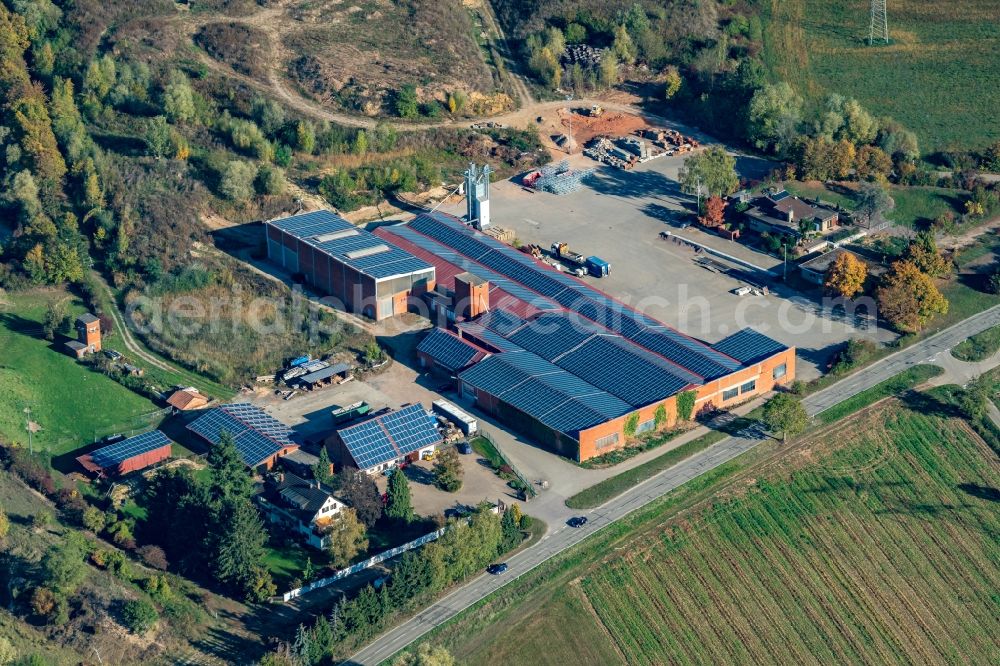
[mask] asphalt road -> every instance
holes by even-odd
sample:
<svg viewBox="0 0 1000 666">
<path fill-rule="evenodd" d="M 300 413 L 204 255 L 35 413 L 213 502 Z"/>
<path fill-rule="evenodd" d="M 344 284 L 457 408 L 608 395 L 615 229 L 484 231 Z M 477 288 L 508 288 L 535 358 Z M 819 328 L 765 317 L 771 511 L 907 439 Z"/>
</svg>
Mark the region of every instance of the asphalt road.
<svg viewBox="0 0 1000 666">
<path fill-rule="evenodd" d="M 589 521 L 585 527 L 578 529 L 561 526 L 548 533 L 539 543 L 510 557 L 508 572 L 499 576 L 482 574 L 383 635 L 354 655 L 346 664 L 377 665 L 436 627 L 503 586 L 584 539 L 595 531 L 633 512 L 692 479 L 725 463 L 752 449 L 768 436 L 755 426 L 716 444 L 633 488 L 605 504 L 587 513 Z M 915 365 L 934 362 L 936 357 L 970 336 L 1000 324 L 1000 305 L 963 321 L 923 341 L 894 354 L 806 398 L 803 402 L 809 415 L 815 415 Z"/>
</svg>

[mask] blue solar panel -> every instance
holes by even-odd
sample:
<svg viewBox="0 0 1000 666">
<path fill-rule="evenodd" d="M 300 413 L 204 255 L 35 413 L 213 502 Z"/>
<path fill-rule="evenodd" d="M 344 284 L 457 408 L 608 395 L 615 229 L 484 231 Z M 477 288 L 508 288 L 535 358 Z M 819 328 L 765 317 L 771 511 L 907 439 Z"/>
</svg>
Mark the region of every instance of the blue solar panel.
<svg viewBox="0 0 1000 666">
<path fill-rule="evenodd" d="M 573 321 L 562 314 L 546 314 L 539 316 L 510 336 L 510 340 L 525 349 L 547 360 L 551 361 L 564 354 L 601 330 L 597 327 L 582 320 Z"/>
<path fill-rule="evenodd" d="M 577 349 L 558 359 L 558 365 L 588 382 L 636 407 L 645 406 L 675 394 L 698 379 L 681 370 L 667 367 L 665 362 L 648 353 L 644 356 L 637 353 L 634 348 L 622 339 L 612 336 L 595 336 Z"/>
<path fill-rule="evenodd" d="M 317 248 L 340 262 L 376 279 L 433 270 L 432 266 L 402 249 L 354 225 L 332 212 L 323 210 L 270 221 L 269 224 Z M 350 258 L 349 253 L 379 248 L 386 245 L 386 250 L 365 256 Z M 331 234 L 340 234 L 340 232 L 350 232 L 333 238 L 325 238 Z"/>
<path fill-rule="evenodd" d="M 436 428 L 435 423 L 420 404 L 415 404 L 393 412 L 375 417 L 359 424 L 337 431 L 339 436 L 360 469 L 368 469 L 394 460 L 440 442 L 442 438 Z"/>
<path fill-rule="evenodd" d="M 713 345 L 716 349 L 748 365 L 758 362 L 788 349 L 787 346 L 765 335 L 751 329 L 743 329 Z"/>
<path fill-rule="evenodd" d="M 115 467 L 127 459 L 171 444 L 171 440 L 159 430 L 153 430 L 101 448 L 94 451 L 90 454 L 91 460 L 97 465 L 103 468 Z"/>
<path fill-rule="evenodd" d="M 207 412 L 186 427 L 201 436 L 213 445 L 218 444 L 222 432 L 227 432 L 233 439 L 241 458 L 248 466 L 255 467 L 284 447 L 294 445 L 289 428 L 260 409 L 248 403 L 235 403 L 218 407 Z"/>
<path fill-rule="evenodd" d="M 411 225 L 423 234 L 444 244 L 482 263 L 509 278 L 560 303 L 564 307 L 576 311 L 608 328 L 706 379 L 716 378 L 742 367 L 739 362 L 698 341 L 694 340 L 620 304 L 599 291 L 551 269 L 546 269 L 513 254 L 517 251 L 487 236 L 474 234 L 460 222 L 443 214 L 420 215 Z"/>
<path fill-rule="evenodd" d="M 558 431 L 571 434 L 632 411 L 630 405 L 536 355 L 526 351 L 520 351 L 491 356 L 458 376 L 462 381 L 496 397 Z"/>
<path fill-rule="evenodd" d="M 482 353 L 479 349 L 440 328 L 435 328 L 423 339 L 417 347 L 417 351 L 429 355 L 439 365 L 452 372 L 465 368 L 477 359 Z"/>
</svg>

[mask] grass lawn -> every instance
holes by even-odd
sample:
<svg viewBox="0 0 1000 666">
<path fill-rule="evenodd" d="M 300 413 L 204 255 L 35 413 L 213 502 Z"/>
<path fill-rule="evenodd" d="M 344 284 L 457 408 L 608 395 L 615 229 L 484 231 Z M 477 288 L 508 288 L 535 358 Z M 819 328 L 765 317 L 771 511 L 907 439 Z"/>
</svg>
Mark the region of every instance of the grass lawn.
<svg viewBox="0 0 1000 666">
<path fill-rule="evenodd" d="M 970 337 L 952 349 L 951 354 L 957 359 L 968 362 L 978 362 L 987 359 L 1000 350 L 1000 326 L 997 326 Z"/>
<path fill-rule="evenodd" d="M 846 400 L 820 413 L 816 418 L 823 423 L 832 423 L 866 407 L 886 397 L 893 395 L 898 395 L 941 374 L 943 370 L 938 366 L 926 365 L 917 365 Z"/>
<path fill-rule="evenodd" d="M 315 569 L 319 570 L 324 559 L 321 553 L 297 544 L 287 545 L 281 545 L 273 542 L 266 545 L 267 552 L 264 560 L 264 564 L 270 572 L 280 593 L 288 590 L 293 579 L 301 577 L 306 563 L 306 558 L 311 558 Z"/>
<path fill-rule="evenodd" d="M 892 400 L 817 432 L 776 463 L 713 479 L 695 479 L 618 528 L 612 526 L 505 588 L 425 638 L 450 650 L 460 663 L 816 663 L 929 662 L 982 663 L 997 653 L 995 591 L 1000 585 L 1000 543 L 995 538 L 1000 520 L 989 492 L 1000 483 L 996 456 L 973 431 L 930 394 L 912 406 Z"/>
<path fill-rule="evenodd" d="M 930 3 L 925 0 L 897 0 L 888 4 L 891 45 L 870 47 L 866 44 L 870 17 L 868 3 L 854 0 L 778 0 L 761 4 L 765 27 L 764 60 L 773 77 L 790 82 L 817 102 L 829 91 L 856 98 L 876 115 L 889 115 L 917 133 L 923 153 L 955 148 L 981 148 L 1000 138 L 1000 126 L 996 122 L 996 110 L 1000 104 L 1000 85 L 984 85 L 984 81 L 1000 81 L 1000 34 L 996 0 L 960 0 L 948 3 Z"/>
<path fill-rule="evenodd" d="M 895 202 L 895 209 L 887 216 L 897 225 L 917 229 L 924 229 L 938 217 L 944 213 L 949 211 L 957 215 L 964 210 L 964 201 L 968 195 L 966 191 L 934 187 L 893 185 L 890 192 Z M 827 202 L 840 205 L 848 210 L 853 210 L 856 204 L 851 189 L 857 185 L 853 183 L 835 190 L 815 181 L 807 182 L 789 182 L 784 184 L 786 189 L 791 193 L 804 198 L 819 198 Z"/>
<path fill-rule="evenodd" d="M 93 441 L 94 436 L 149 425 L 142 415 L 157 411 L 156 405 L 101 374 L 91 371 L 60 350 L 61 341 L 54 344 L 41 337 L 41 326 L 49 301 L 66 299 L 69 311 L 74 315 L 84 312 L 80 304 L 64 290 L 35 290 L 28 294 L 6 295 L 0 305 L 0 437 L 27 445 L 24 408 L 30 406 L 32 419 L 42 427 L 34 437 L 34 445 L 55 455 L 68 452 Z"/>
<path fill-rule="evenodd" d="M 636 485 L 671 467 L 686 458 L 726 438 L 729 434 L 719 431 L 712 431 L 696 439 L 674 448 L 651 460 L 602 481 L 574 495 L 566 500 L 566 506 L 575 509 L 590 509 L 601 505 Z"/>
</svg>

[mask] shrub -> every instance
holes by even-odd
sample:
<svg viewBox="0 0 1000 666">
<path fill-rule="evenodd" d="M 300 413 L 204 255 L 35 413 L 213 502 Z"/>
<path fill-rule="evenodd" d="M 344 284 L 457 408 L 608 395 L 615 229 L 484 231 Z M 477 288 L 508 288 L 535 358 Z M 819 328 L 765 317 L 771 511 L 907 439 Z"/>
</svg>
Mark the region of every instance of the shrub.
<svg viewBox="0 0 1000 666">
<path fill-rule="evenodd" d="M 165 570 L 169 567 L 169 562 L 163 549 L 155 545 L 145 545 L 138 549 L 138 554 L 147 565 L 158 570 Z"/>
<path fill-rule="evenodd" d="M 130 600 L 123 605 L 122 612 L 122 624 L 133 633 L 138 634 L 143 634 L 150 630 L 160 617 L 154 606 L 148 602 L 143 600 Z"/>
</svg>

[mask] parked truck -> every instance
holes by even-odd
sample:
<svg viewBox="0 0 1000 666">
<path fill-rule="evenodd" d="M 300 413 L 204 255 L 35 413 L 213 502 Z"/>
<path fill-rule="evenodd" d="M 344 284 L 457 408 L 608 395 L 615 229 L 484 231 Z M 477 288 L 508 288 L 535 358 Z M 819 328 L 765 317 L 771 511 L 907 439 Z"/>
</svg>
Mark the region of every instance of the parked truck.
<svg viewBox="0 0 1000 666">
<path fill-rule="evenodd" d="M 585 266 L 590 275 L 597 277 L 605 277 L 609 275 L 610 271 L 610 264 L 599 257 L 592 256 L 585 259 Z"/>
<path fill-rule="evenodd" d="M 455 424 L 466 436 L 470 436 L 476 433 L 478 429 L 478 425 L 476 419 L 455 405 L 445 400 L 437 400 L 432 403 L 433 412 L 438 414 Z"/>
<path fill-rule="evenodd" d="M 567 262 L 584 268 L 587 259 L 578 253 L 570 251 L 567 243 L 563 242 L 552 243 L 551 250 L 554 256 Z"/>
</svg>

